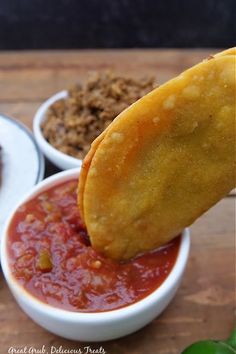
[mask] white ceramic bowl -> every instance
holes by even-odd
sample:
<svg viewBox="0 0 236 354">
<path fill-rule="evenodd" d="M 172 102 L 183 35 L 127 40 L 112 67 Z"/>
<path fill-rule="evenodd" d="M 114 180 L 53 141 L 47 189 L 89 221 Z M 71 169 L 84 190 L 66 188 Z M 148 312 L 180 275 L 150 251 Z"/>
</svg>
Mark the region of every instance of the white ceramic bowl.
<svg viewBox="0 0 236 354">
<path fill-rule="evenodd" d="M 82 163 L 82 160 L 73 157 L 61 152 L 55 148 L 49 143 L 47 141 L 42 134 L 41 125 L 44 119 L 45 119 L 45 115 L 48 109 L 52 104 L 61 99 L 66 98 L 68 94 L 67 91 L 61 91 L 51 97 L 42 104 L 38 109 L 35 115 L 33 123 L 33 131 L 37 142 L 40 148 L 46 157 L 54 164 L 58 167 L 63 170 L 80 167 Z"/>
<path fill-rule="evenodd" d="M 79 175 L 79 168 L 58 173 L 48 178 L 37 185 L 22 200 L 12 213 L 6 222 L 2 235 L 1 250 L 1 260 L 3 272 L 7 282 L 14 296 L 21 307 L 35 322 L 51 332 L 60 336 L 70 339 L 84 341 L 102 341 L 109 340 L 124 336 L 140 329 L 151 321 L 165 309 L 174 296 L 178 288 L 188 259 L 190 243 L 189 230 L 185 229 L 182 234 L 180 247 L 176 262 L 172 270 L 169 275 L 159 288 L 143 299 L 126 307 L 120 309 L 96 313 L 85 313 L 73 312 L 53 307 L 40 301 L 25 290 L 14 278 L 9 267 L 7 253 L 7 247 L 8 231 L 9 225 L 16 210 L 20 205 L 44 190 L 68 179 L 74 178 Z"/>
<path fill-rule="evenodd" d="M 4 115 L 0 114 L 0 142 L 2 149 L 1 158 L 2 166 L 0 180 L 0 231 L 5 221 L 12 208 L 24 194 L 36 184 L 43 179 L 45 167 L 44 159 L 31 133 L 28 128 L 18 121 Z"/>
</svg>

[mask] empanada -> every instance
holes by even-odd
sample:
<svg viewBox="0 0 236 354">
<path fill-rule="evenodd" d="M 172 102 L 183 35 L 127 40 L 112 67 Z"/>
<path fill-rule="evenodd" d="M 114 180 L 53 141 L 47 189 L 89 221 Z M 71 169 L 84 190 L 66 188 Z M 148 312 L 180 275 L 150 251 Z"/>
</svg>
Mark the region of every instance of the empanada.
<svg viewBox="0 0 236 354">
<path fill-rule="evenodd" d="M 127 259 L 168 242 L 231 190 L 235 185 L 235 55 L 231 52 L 216 56 L 193 67 L 156 89 L 136 102 L 118 116 L 95 143 L 84 166 L 84 177 L 80 186 L 82 211 L 82 215 L 94 248 L 114 259 Z"/>
<path fill-rule="evenodd" d="M 85 185 L 89 168 L 91 164 L 92 159 L 96 151 L 98 146 L 103 139 L 104 133 L 104 132 L 98 136 L 91 145 L 89 152 L 88 152 L 83 161 L 79 179 L 78 196 L 78 203 L 82 220 L 84 219 L 84 212 L 83 201 Z"/>
</svg>

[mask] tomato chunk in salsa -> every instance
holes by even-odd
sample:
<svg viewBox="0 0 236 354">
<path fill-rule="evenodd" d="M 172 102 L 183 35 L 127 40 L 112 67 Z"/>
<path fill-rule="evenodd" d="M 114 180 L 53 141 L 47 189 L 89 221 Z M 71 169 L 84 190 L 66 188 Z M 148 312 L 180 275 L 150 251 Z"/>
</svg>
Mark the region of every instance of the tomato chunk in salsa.
<svg viewBox="0 0 236 354">
<path fill-rule="evenodd" d="M 81 220 L 77 204 L 77 197 L 76 190 L 78 182 L 74 179 L 53 187 L 41 193 L 20 207 L 15 214 L 9 227 L 8 248 L 9 260 L 12 273 L 19 283 L 31 294 L 42 301 L 56 307 L 72 311 L 93 312 L 106 311 L 123 307 L 141 300 L 160 286 L 167 277 L 175 263 L 179 248 L 180 237 L 178 237 L 164 247 L 146 253 L 126 262 L 119 263 L 111 260 L 98 253 L 91 247 L 88 236 Z"/>
</svg>

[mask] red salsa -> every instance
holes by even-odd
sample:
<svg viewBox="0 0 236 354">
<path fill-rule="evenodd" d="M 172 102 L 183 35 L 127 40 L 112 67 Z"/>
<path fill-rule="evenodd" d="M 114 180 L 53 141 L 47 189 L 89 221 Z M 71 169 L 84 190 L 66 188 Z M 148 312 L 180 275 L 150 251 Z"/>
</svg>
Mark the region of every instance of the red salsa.
<svg viewBox="0 0 236 354">
<path fill-rule="evenodd" d="M 106 311 L 123 307 L 141 300 L 160 286 L 169 274 L 176 260 L 179 248 L 180 239 L 178 237 L 167 245 L 154 251 L 148 252 L 126 262 L 119 263 L 111 260 L 98 253 L 91 247 L 87 233 L 82 224 L 77 204 L 77 180 L 71 180 L 51 188 L 35 197 L 20 207 L 15 214 L 11 223 L 9 230 L 8 247 L 10 266 L 15 278 L 27 291 L 42 301 L 51 305 L 71 311 L 96 312 Z"/>
</svg>

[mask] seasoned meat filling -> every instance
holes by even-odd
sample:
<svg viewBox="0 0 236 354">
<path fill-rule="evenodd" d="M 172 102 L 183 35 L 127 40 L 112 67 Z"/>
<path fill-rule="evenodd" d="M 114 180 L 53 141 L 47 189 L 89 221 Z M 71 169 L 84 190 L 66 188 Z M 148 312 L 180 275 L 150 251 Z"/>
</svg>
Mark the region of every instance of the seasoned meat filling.
<svg viewBox="0 0 236 354">
<path fill-rule="evenodd" d="M 154 88 L 154 79 L 150 77 L 142 79 L 137 79 L 115 75 L 113 72 L 105 72 L 101 73 L 92 73 L 84 84 L 78 84 L 68 90 L 68 98 L 58 101 L 51 106 L 42 125 L 43 134 L 49 143 L 62 152 L 80 159 L 83 159 L 89 149 L 92 142 L 112 121 L 117 115 L 134 102 Z"/>
</svg>

